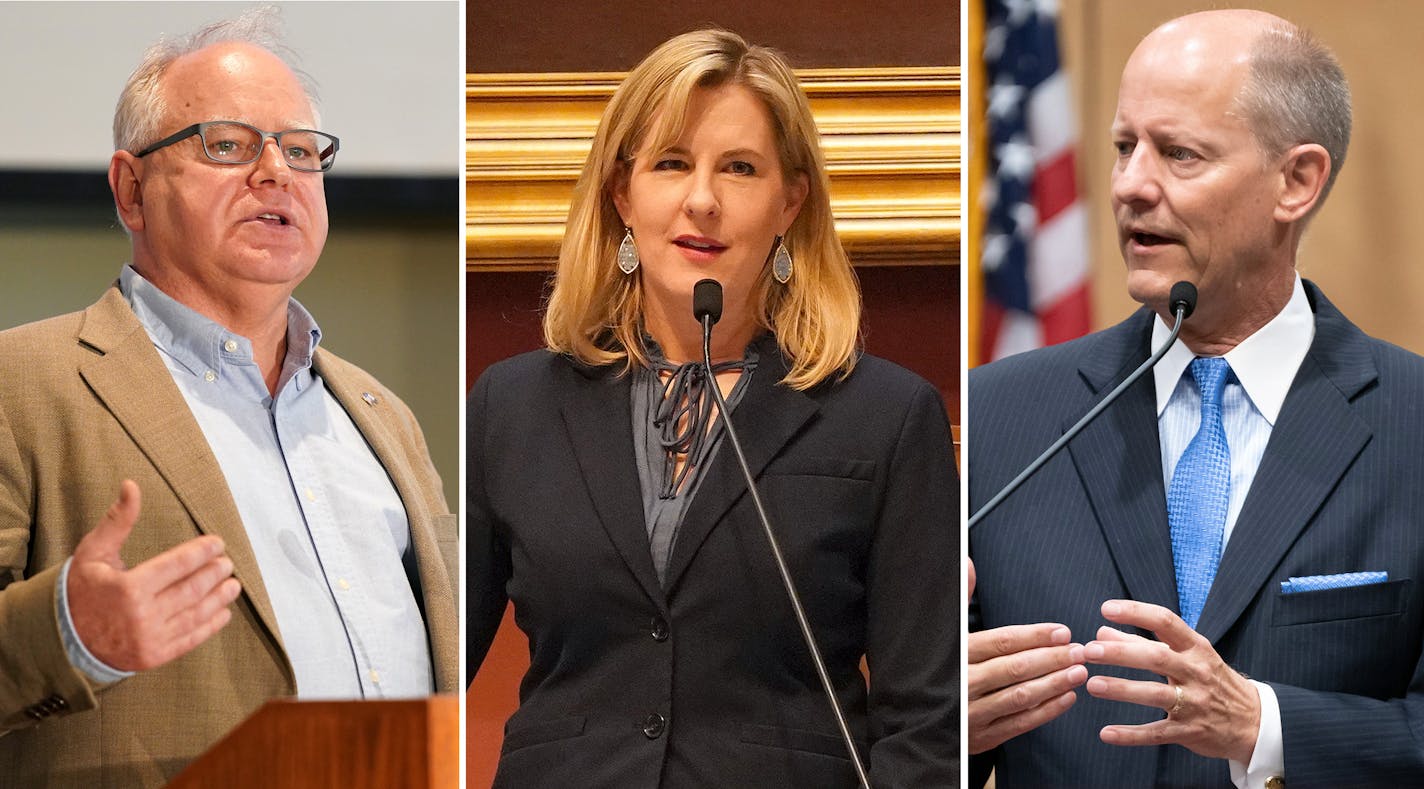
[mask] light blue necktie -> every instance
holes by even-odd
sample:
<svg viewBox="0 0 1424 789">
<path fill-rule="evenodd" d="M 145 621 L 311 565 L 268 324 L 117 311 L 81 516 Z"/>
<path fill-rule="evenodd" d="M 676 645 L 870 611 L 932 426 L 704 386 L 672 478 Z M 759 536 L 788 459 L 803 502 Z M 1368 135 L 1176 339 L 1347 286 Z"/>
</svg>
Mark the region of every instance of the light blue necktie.
<svg viewBox="0 0 1424 789">
<path fill-rule="evenodd" d="M 1176 465 L 1167 499 L 1169 520 L 1181 615 L 1188 625 L 1195 629 L 1219 564 L 1230 493 L 1230 457 L 1222 417 L 1222 397 L 1231 369 L 1224 358 L 1195 358 L 1189 367 L 1201 394 L 1201 420 L 1199 429 Z"/>
</svg>

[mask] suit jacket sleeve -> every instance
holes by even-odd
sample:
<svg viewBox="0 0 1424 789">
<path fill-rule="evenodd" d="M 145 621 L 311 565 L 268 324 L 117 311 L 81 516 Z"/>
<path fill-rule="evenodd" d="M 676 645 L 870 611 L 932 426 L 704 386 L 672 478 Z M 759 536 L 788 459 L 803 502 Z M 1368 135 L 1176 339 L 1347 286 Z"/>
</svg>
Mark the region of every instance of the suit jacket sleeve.
<svg viewBox="0 0 1424 789">
<path fill-rule="evenodd" d="M 467 682 L 472 681 L 499 627 L 507 602 L 506 584 L 511 572 L 508 552 L 497 535 L 484 484 L 485 465 L 493 460 L 485 455 L 485 426 L 489 418 L 488 402 L 492 376 L 485 374 L 478 380 L 467 402 L 467 504 L 468 510 L 466 536 L 467 664 Z"/>
<path fill-rule="evenodd" d="M 1280 705 L 1285 761 L 1285 778 L 1291 787 L 1323 787 L 1357 785 L 1362 781 L 1375 785 L 1416 785 L 1424 772 L 1424 661 L 1414 673 L 1410 693 L 1403 699 L 1378 700 L 1364 696 L 1312 690 L 1270 682 Z"/>
<path fill-rule="evenodd" d="M 906 787 L 953 786 L 959 783 L 958 733 L 959 591 L 959 488 L 951 452 L 952 440 L 943 405 L 934 387 L 922 382 L 910 404 L 886 478 L 886 490 L 871 547 L 867 582 L 868 608 L 869 729 L 873 740 L 869 768 L 875 786 Z"/>
<path fill-rule="evenodd" d="M 31 526 L 30 483 L 3 407 L 0 403 L 0 734 L 36 724 L 52 714 L 74 712 L 92 708 L 98 703 L 87 679 L 68 662 L 58 627 L 56 603 L 56 584 L 60 567 L 53 567 L 25 579 Z"/>
<path fill-rule="evenodd" d="M 995 748 L 980 754 L 968 754 L 969 766 L 968 786 L 974 788 L 985 786 L 994 768 L 999 749 Z M 971 598 L 968 607 L 968 632 L 972 633 L 984 629 L 978 613 L 977 598 Z"/>
</svg>

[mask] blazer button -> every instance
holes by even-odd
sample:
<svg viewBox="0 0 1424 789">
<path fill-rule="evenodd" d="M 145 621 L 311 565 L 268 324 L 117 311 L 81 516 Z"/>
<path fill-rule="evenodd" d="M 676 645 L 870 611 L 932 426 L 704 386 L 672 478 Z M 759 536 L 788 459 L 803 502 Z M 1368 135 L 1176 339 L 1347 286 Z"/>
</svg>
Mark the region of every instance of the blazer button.
<svg viewBox="0 0 1424 789">
<path fill-rule="evenodd" d="M 658 642 L 663 642 L 667 640 L 670 634 L 670 629 L 667 622 L 661 616 L 652 618 L 650 629 L 650 634 L 653 639 Z"/>
<path fill-rule="evenodd" d="M 650 739 L 656 739 L 664 732 L 666 724 L 665 718 L 659 714 L 654 713 L 647 716 L 642 729 L 646 737 Z"/>
<path fill-rule="evenodd" d="M 1278 775 L 1268 776 L 1265 782 L 1266 789 L 1285 789 L 1286 785 L 1284 778 Z"/>
</svg>

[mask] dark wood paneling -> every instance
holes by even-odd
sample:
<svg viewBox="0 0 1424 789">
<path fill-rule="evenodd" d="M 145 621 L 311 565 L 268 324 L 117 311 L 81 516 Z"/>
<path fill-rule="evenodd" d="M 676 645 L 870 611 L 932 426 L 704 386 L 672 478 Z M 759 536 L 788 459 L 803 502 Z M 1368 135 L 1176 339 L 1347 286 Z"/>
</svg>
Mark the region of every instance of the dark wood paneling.
<svg viewBox="0 0 1424 789">
<path fill-rule="evenodd" d="M 943 396 L 951 423 L 959 424 L 960 336 L 959 305 L 959 267 L 921 266 L 883 267 L 858 267 L 864 302 L 863 330 L 867 352 L 893 361 L 919 374 L 937 387 Z"/>
<path fill-rule="evenodd" d="M 541 272 L 468 272 L 466 276 L 466 365 L 467 377 L 465 385 L 468 392 L 485 368 L 496 362 L 520 353 L 542 347 L 541 318 L 540 312 L 547 275 Z"/>
<path fill-rule="evenodd" d="M 959 4 L 950 0 L 900 0 L 896 2 L 846 0 L 836 3 L 789 3 L 760 0 L 726 0 L 716 4 L 695 0 L 673 0 L 669 2 L 589 2 L 585 0 L 547 0 L 533 4 L 523 0 L 483 0 L 467 4 L 467 71 L 473 73 L 592 71 L 627 71 L 662 41 L 680 33 L 708 26 L 720 26 L 743 35 L 752 43 L 772 46 L 784 52 L 796 68 L 959 65 Z"/>
</svg>

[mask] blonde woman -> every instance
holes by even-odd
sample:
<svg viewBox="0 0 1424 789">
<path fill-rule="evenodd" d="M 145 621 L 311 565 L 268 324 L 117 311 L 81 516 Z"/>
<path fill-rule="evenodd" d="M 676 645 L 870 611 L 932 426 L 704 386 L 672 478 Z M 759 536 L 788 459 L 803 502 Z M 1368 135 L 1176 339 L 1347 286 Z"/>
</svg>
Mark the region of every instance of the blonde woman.
<svg viewBox="0 0 1424 789">
<path fill-rule="evenodd" d="M 725 31 L 706 30 L 675 37 L 631 71 L 604 113 L 575 194 L 544 323 L 547 349 L 495 364 L 477 383 L 469 399 L 468 641 L 471 675 L 482 660 L 509 599 L 530 642 L 531 666 L 521 686 L 521 705 L 507 724 L 496 787 L 853 787 L 857 781 L 720 422 L 701 367 L 701 329 L 690 308 L 693 285 L 710 276 L 724 287 L 724 312 L 712 338 L 715 383 L 724 393 L 841 703 L 875 786 L 957 787 L 958 499 L 947 419 L 935 388 L 907 371 L 858 352 L 860 293 L 830 215 L 825 167 L 806 97 L 782 57 Z"/>
</svg>

